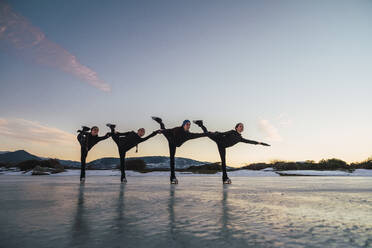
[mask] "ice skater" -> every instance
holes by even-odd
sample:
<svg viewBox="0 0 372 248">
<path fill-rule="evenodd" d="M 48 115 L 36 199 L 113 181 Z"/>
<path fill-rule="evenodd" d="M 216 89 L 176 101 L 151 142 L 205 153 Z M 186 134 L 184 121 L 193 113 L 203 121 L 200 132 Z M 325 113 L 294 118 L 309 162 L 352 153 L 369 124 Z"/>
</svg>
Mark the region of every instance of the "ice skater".
<svg viewBox="0 0 372 248">
<path fill-rule="evenodd" d="M 240 135 L 244 130 L 244 125 L 241 123 L 236 124 L 235 129 L 225 132 L 209 132 L 203 124 L 203 120 L 197 120 L 192 122 L 196 123 L 195 124 L 202 128 L 203 132 L 207 134 L 209 138 L 216 142 L 219 152 L 221 159 L 222 173 L 222 180 L 224 184 L 231 184 L 231 179 L 228 177 L 226 169 L 226 148 L 233 146 L 240 142 L 257 145 L 270 146 L 269 144 L 264 143 L 251 140 L 245 139 Z"/>
<path fill-rule="evenodd" d="M 82 130 L 78 130 L 77 132 L 79 133 L 77 137 L 81 147 L 81 166 L 80 181 L 83 182 L 85 181 L 86 173 L 85 174 L 86 166 L 86 158 L 90 149 L 97 143 L 110 137 L 110 133 L 108 133 L 104 136 L 99 137 L 98 135 L 99 129 L 96 125 L 91 128 L 84 126 L 82 126 Z"/>
<path fill-rule="evenodd" d="M 176 148 L 181 146 L 182 144 L 188 140 L 202 137 L 206 137 L 209 133 L 193 133 L 189 132 L 190 127 L 192 123 L 188 120 L 183 121 L 182 125 L 181 126 L 170 129 L 166 129 L 164 123 L 163 123 L 161 118 L 157 117 L 152 117 L 152 119 L 159 123 L 161 128 L 160 132 L 165 136 L 168 141 L 170 156 L 170 170 L 171 168 L 170 180 L 171 184 L 178 184 L 178 181 L 175 175 L 175 158 Z"/>
<path fill-rule="evenodd" d="M 130 150 L 132 148 L 136 146 L 136 153 L 138 150 L 138 144 L 147 140 L 153 137 L 157 134 L 159 133 L 159 131 L 155 131 L 146 137 L 142 138 L 143 137 L 145 133 L 145 129 L 144 128 L 140 128 L 137 132 L 131 131 L 122 133 L 115 131 L 115 129 L 116 125 L 112 124 L 107 124 L 111 131 L 111 136 L 114 141 L 117 145 L 119 151 L 120 159 L 121 181 L 122 182 L 127 182 L 125 170 L 126 170 L 125 164 L 125 160 L 126 152 Z"/>
</svg>

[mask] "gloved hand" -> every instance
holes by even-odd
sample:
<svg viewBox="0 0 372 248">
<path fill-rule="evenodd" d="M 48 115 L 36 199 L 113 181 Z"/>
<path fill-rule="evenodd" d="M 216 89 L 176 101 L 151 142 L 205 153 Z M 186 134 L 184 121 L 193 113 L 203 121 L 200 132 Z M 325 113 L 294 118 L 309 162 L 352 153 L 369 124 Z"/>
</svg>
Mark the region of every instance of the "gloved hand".
<svg viewBox="0 0 372 248">
<path fill-rule="evenodd" d="M 258 143 L 261 145 L 266 146 L 271 146 L 269 144 L 261 142 Z"/>
</svg>

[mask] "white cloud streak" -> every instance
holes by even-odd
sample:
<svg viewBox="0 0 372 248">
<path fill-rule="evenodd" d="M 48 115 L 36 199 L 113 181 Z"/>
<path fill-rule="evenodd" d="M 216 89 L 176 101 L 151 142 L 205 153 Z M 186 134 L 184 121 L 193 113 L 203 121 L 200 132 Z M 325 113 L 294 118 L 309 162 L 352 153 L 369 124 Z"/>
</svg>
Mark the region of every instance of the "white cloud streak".
<svg viewBox="0 0 372 248">
<path fill-rule="evenodd" d="M 260 131 L 261 131 L 266 135 L 266 139 L 272 142 L 275 141 L 280 142 L 278 141 L 282 141 L 282 137 L 280 135 L 277 128 L 272 125 L 268 120 L 262 119 L 260 119 L 258 124 L 259 126 Z"/>
<path fill-rule="evenodd" d="M 8 119 L 0 118 L 0 136 L 18 139 L 18 140 L 45 145 L 65 145 L 69 146 L 76 145 L 76 136 L 72 134 L 54 127 L 50 127 L 41 124 L 37 122 L 23 119 Z"/>
<path fill-rule="evenodd" d="M 11 7 L 3 0 L 0 0 L 0 41 L 2 41 L 1 46 L 6 49 L 13 49 L 22 57 L 26 57 L 40 64 L 56 68 L 74 76 L 79 79 L 100 90 L 107 92 L 111 91 L 110 85 L 109 85 L 99 78 L 98 74 L 88 67 L 80 63 L 75 56 L 57 44 L 47 39 L 44 33 L 38 28 L 34 26 L 23 16 L 13 11 Z"/>
</svg>

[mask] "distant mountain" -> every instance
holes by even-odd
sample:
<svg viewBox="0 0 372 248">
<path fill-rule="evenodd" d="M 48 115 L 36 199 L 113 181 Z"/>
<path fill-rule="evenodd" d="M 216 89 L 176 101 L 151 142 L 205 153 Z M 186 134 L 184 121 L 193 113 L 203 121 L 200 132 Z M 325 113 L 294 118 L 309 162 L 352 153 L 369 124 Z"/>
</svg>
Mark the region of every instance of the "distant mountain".
<svg viewBox="0 0 372 248">
<path fill-rule="evenodd" d="M 66 166 L 77 168 L 80 168 L 80 162 L 76 161 L 68 160 L 63 160 L 57 159 L 61 165 Z"/>
<path fill-rule="evenodd" d="M 41 160 L 40 158 L 27 152 L 23 150 L 17 150 L 19 151 L 10 152 L 0 153 L 0 162 L 5 163 L 18 163 L 27 160 L 31 160 L 35 159 L 36 160 Z"/>
<path fill-rule="evenodd" d="M 169 164 L 170 160 L 169 157 L 163 156 L 146 156 L 144 157 L 128 158 L 127 160 L 143 159 L 146 164 L 146 168 L 155 169 L 153 168 L 161 169 L 165 169 L 169 168 Z M 88 168 L 93 169 L 113 169 L 117 167 L 120 163 L 120 158 L 107 157 L 109 158 L 103 158 L 92 161 L 87 164 Z M 186 158 L 177 157 L 175 158 L 176 168 L 179 169 L 185 169 L 191 166 L 199 166 L 204 164 L 208 164 L 210 162 L 203 162 L 190 159 Z"/>
<path fill-rule="evenodd" d="M 35 155 L 31 154 L 26 151 L 22 150 L 18 150 L 13 152 L 7 151 L 0 151 L 0 163 L 17 163 L 28 160 L 42 160 L 51 159 L 49 158 L 39 157 Z M 80 162 L 68 160 L 63 160 L 57 159 L 60 163 L 60 164 L 73 167 L 80 167 Z"/>
<path fill-rule="evenodd" d="M 20 150 L 12 152 L 0 152 L 0 163 L 17 163 L 28 160 L 44 160 L 49 158 L 39 157 L 31 154 L 23 150 Z M 169 169 L 169 157 L 163 156 L 144 156 L 146 157 L 127 158 L 127 160 L 143 159 L 146 164 L 146 168 L 153 169 Z M 87 167 L 91 169 L 113 169 L 117 167 L 120 163 L 120 159 L 112 157 L 108 157 L 102 158 L 87 163 Z M 209 164 L 209 162 L 203 162 L 190 159 L 187 158 L 175 157 L 176 169 L 185 169 L 191 166 L 199 166 L 205 164 Z M 76 168 L 80 168 L 80 161 L 63 160 L 57 159 L 62 165 L 71 167 Z"/>
</svg>

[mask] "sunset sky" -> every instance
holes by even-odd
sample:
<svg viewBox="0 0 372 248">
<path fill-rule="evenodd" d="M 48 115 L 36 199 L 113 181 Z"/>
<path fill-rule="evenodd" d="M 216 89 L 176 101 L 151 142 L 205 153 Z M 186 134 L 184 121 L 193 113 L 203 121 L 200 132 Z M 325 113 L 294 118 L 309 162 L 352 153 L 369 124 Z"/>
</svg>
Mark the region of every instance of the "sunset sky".
<svg viewBox="0 0 372 248">
<path fill-rule="evenodd" d="M 102 136 L 108 131 L 107 122 L 117 123 L 119 131 L 136 130 L 143 126 L 148 134 L 159 127 L 150 117 L 154 115 L 162 117 L 167 127 L 179 126 L 184 119 L 202 119 L 210 131 L 228 131 L 238 122 L 243 122 L 245 126 L 244 138 L 271 143 L 271 147 L 256 146 L 242 143 L 227 150 L 227 165 L 237 166 L 247 163 L 277 159 L 301 161 L 336 157 L 350 162 L 364 160 L 372 155 L 372 68 L 372 1 L 363 0 L 265 1 L 221 1 L 217 0 L 191 1 L 98 1 L 0 0 L 0 151 L 26 150 L 39 156 L 78 160 L 80 151 L 75 132 L 82 125 L 98 125 Z M 220 161 L 215 143 L 206 138 L 186 142 L 175 155 L 203 161 Z M 140 145 L 138 154 L 131 150 L 129 156 L 169 155 L 165 137 L 160 135 Z M 118 156 L 116 144 L 110 139 L 97 144 L 88 155 L 88 161 L 105 156 Z M 191 132 L 201 132 L 200 128 L 192 124 Z"/>
</svg>

